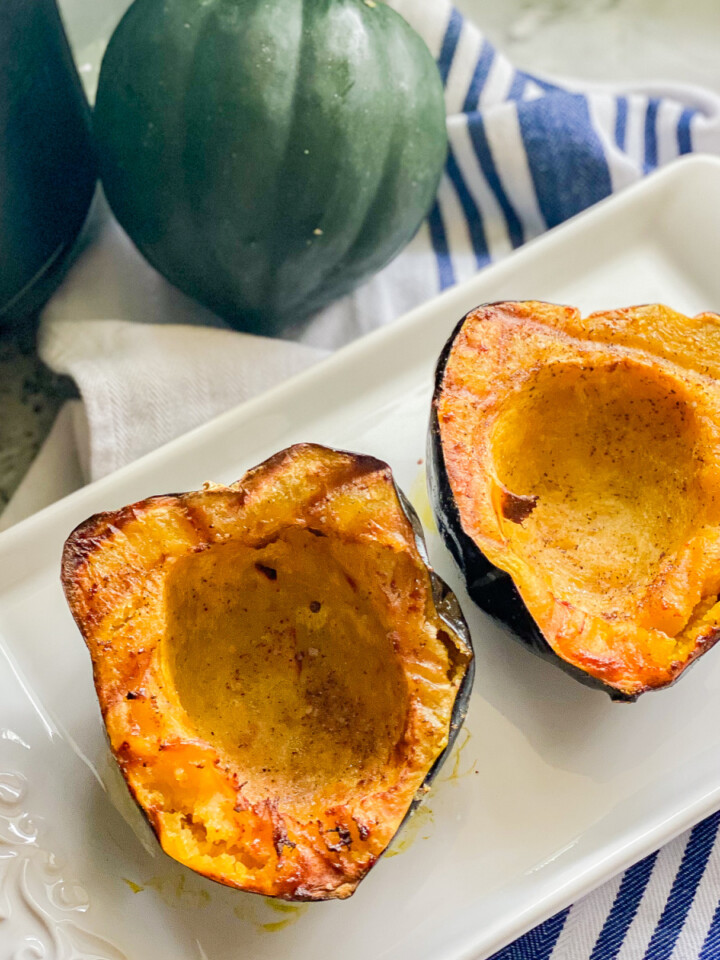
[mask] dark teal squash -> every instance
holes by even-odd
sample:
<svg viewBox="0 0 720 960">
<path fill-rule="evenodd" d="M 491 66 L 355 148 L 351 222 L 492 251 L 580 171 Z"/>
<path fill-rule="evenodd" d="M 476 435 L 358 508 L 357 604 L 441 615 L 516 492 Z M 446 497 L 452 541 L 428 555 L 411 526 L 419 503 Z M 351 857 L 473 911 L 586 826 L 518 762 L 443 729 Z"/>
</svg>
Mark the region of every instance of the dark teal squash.
<svg viewBox="0 0 720 960">
<path fill-rule="evenodd" d="M 420 37 L 389 7 L 371 0 L 136 0 L 114 34 L 102 65 L 94 119 L 104 188 L 117 218 L 149 261 L 171 282 L 239 327 L 270 333 L 292 325 L 347 292 L 389 262 L 412 237 L 432 203 L 446 154 L 443 91 L 436 65 Z"/>
<path fill-rule="evenodd" d="M 65 35 L 55 0 L 1 0 L 0 5 L 0 327 L 27 324 L 62 279 L 75 239 L 83 224 L 93 194 L 96 175 L 90 128 L 90 114 Z"/>
</svg>

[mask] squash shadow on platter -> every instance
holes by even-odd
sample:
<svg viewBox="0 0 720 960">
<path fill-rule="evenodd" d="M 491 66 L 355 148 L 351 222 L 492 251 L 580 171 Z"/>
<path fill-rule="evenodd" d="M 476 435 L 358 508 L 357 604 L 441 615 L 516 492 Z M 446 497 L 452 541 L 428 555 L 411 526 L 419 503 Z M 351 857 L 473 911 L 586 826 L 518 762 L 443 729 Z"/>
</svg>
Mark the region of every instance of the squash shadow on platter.
<svg viewBox="0 0 720 960">
<path fill-rule="evenodd" d="M 428 447 L 430 492 L 441 532 L 465 579 L 468 593 L 484 612 L 501 621 L 526 648 L 589 686 L 603 690 L 617 701 L 664 699 L 664 704 L 636 706 L 630 720 L 625 710 L 622 730 L 642 725 L 642 716 L 657 718 L 649 743 L 656 742 L 671 700 L 685 702 L 710 675 L 709 665 L 683 682 L 683 692 L 656 692 L 673 685 L 720 638 L 720 610 L 716 582 L 720 554 L 717 450 L 720 446 L 720 372 L 715 353 L 720 317 L 709 312 L 690 318 L 657 304 L 582 316 L 575 308 L 528 301 L 485 304 L 470 312 L 456 327 L 438 361 Z M 702 707 L 684 713 L 686 727 Z M 620 714 L 609 710 L 611 727 Z"/>
<path fill-rule="evenodd" d="M 590 689 L 522 647 L 507 628 L 476 608 L 456 579 L 448 577 L 465 611 L 473 638 L 478 661 L 473 698 L 485 701 L 519 731 L 538 755 L 552 767 L 592 777 L 598 784 L 619 777 L 656 753 L 687 751 L 688 742 L 703 725 L 701 704 L 716 697 L 716 682 L 711 690 L 699 667 L 670 689 L 644 697 L 634 704 L 613 703 L 603 691 Z M 482 757 L 498 748 L 490 732 L 473 724 L 474 749 Z"/>
</svg>

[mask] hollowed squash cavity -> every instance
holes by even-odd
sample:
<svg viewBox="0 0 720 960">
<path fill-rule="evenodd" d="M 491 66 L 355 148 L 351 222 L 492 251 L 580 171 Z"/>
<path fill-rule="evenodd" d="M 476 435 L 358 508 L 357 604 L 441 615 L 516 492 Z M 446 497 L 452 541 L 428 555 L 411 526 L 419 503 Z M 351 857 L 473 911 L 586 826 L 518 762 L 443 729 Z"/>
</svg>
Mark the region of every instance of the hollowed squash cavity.
<svg viewBox="0 0 720 960">
<path fill-rule="evenodd" d="M 232 542 L 180 559 L 167 580 L 167 625 L 163 644 L 171 682 L 194 730 L 248 776 L 246 796 L 256 801 L 268 795 L 325 797 L 329 804 L 365 795 L 369 782 L 395 783 L 404 752 L 402 742 L 408 709 L 407 683 L 381 609 L 388 604 L 379 594 L 380 578 L 362 576 L 363 559 L 371 555 L 378 565 L 398 564 L 393 554 L 319 537 L 304 529 L 291 529 L 260 549 Z"/>
<path fill-rule="evenodd" d="M 690 399 L 675 379 L 627 359 L 602 363 L 588 370 L 579 364 L 547 364 L 514 392 L 498 412 L 491 438 L 492 466 L 499 482 L 510 493 L 533 497 L 534 508 L 522 523 L 500 521 L 509 549 L 546 574 L 554 595 L 595 615 L 632 616 L 638 593 L 647 589 L 657 575 L 663 560 L 682 547 L 702 511 L 702 491 L 697 479 L 699 464 L 696 454 L 698 431 Z"/>
</svg>

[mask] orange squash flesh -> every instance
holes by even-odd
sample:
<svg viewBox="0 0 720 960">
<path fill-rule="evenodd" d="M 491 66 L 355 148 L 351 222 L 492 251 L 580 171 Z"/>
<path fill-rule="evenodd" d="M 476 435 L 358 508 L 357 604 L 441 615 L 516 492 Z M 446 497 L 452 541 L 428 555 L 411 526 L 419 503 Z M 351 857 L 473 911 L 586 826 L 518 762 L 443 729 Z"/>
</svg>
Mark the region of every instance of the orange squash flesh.
<svg viewBox="0 0 720 960">
<path fill-rule="evenodd" d="M 511 302 L 482 306 L 465 317 L 449 347 L 434 403 L 444 466 L 463 532 L 494 566 L 509 574 L 546 642 L 561 659 L 628 698 L 670 684 L 720 637 L 720 316 L 706 313 L 692 319 L 658 304 L 583 316 L 574 308 L 536 302 Z"/>
<path fill-rule="evenodd" d="M 119 511 L 91 517 L 66 541 L 62 580 L 70 607 L 91 652 L 96 688 L 111 747 L 131 791 L 169 855 L 203 875 L 244 890 L 295 900 L 348 897 L 389 843 L 465 714 L 455 703 L 473 657 L 460 624 L 456 633 L 435 605 L 433 576 L 423 561 L 388 467 L 375 459 L 299 444 L 250 471 L 237 484 L 173 496 L 154 497 Z"/>
</svg>

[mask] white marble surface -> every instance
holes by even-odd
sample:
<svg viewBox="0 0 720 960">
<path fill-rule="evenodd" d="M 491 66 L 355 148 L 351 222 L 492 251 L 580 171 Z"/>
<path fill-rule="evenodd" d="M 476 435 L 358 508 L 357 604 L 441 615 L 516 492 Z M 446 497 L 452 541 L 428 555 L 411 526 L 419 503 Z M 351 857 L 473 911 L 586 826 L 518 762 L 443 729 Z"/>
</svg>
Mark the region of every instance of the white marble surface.
<svg viewBox="0 0 720 960">
<path fill-rule="evenodd" d="M 455 0 L 459 9 L 478 23 L 488 36 L 522 68 L 555 75 L 592 80 L 629 81 L 668 80 L 708 85 L 720 92 L 720 0 Z M 88 91 L 94 92 L 98 65 L 107 36 L 130 0 L 59 0 Z"/>
<path fill-rule="evenodd" d="M 455 0 L 457 6 L 480 25 L 491 39 L 506 52 L 517 65 L 528 70 L 595 81 L 657 81 L 668 80 L 706 85 L 720 92 L 720 0 Z"/>
</svg>

